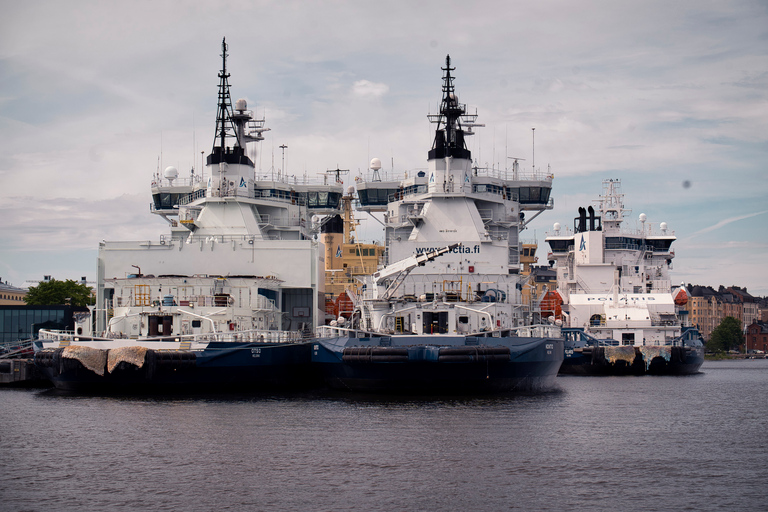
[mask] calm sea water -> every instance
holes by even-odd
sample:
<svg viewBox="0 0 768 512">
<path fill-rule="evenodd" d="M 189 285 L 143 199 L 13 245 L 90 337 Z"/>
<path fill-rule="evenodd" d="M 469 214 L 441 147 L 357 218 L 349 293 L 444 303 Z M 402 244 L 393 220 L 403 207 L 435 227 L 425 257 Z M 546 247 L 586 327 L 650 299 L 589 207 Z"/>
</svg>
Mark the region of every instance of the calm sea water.
<svg viewBox="0 0 768 512">
<path fill-rule="evenodd" d="M 309 510 L 316 511 L 365 510 L 764 510 L 768 509 L 768 360 L 706 362 L 700 375 L 685 377 L 559 377 L 557 392 L 484 398 L 377 398 L 340 394 L 122 398 L 70 396 L 42 390 L 0 390 L 0 510 L 57 511 L 112 510 Z"/>
</svg>

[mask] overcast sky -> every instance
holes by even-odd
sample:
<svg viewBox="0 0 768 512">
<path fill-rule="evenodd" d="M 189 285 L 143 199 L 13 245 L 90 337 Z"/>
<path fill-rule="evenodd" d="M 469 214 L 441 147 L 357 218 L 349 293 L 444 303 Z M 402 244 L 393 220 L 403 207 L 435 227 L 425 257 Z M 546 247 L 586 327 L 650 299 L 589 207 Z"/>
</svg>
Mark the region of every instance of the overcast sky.
<svg viewBox="0 0 768 512">
<path fill-rule="evenodd" d="M 478 165 L 507 166 L 509 156 L 525 158 L 524 167 L 532 166 L 532 128 L 535 128 L 535 166 L 554 172 L 554 209 L 541 214 L 520 237 L 538 240 L 540 263 L 546 260 L 545 234 L 555 221 L 571 227 L 579 206 L 592 204 L 605 178 L 620 178 L 633 225 L 641 212 L 653 223 L 666 222 L 676 235 L 673 281 L 709 285 L 739 285 L 756 295 L 768 295 L 768 4 L 765 0 L 723 1 L 421 1 L 364 1 L 70 2 L 3 2 L 0 40 L 0 278 L 18 286 L 47 274 L 59 279 L 95 279 L 98 241 L 154 239 L 167 232 L 163 219 L 149 213 L 151 178 L 158 168 L 175 165 L 183 176 L 213 145 L 221 38 L 227 37 L 232 100 L 243 97 L 270 126 L 255 162 L 260 173 L 282 165 L 280 147 L 284 143 L 287 174 L 314 176 L 333 168 L 351 169 L 348 184 L 377 156 L 387 173 L 425 167 L 434 127 L 425 118 L 441 100 L 441 76 L 446 54 L 451 54 L 457 93 L 485 125 L 469 142 Z M 365 219 L 362 231 L 368 240 L 382 240 L 378 222 Z"/>
</svg>

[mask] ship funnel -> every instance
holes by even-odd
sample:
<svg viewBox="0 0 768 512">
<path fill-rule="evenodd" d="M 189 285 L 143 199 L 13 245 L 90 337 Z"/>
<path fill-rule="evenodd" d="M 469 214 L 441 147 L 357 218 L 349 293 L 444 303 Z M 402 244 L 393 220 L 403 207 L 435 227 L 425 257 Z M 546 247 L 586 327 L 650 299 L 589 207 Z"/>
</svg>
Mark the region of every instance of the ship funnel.
<svg viewBox="0 0 768 512">
<path fill-rule="evenodd" d="M 588 207 L 589 219 L 589 231 L 595 231 L 595 211 L 592 205 Z"/>
<path fill-rule="evenodd" d="M 578 210 L 579 214 L 578 223 L 576 230 L 578 232 L 583 232 L 587 231 L 586 216 L 586 209 L 583 207 L 579 207 Z"/>
</svg>

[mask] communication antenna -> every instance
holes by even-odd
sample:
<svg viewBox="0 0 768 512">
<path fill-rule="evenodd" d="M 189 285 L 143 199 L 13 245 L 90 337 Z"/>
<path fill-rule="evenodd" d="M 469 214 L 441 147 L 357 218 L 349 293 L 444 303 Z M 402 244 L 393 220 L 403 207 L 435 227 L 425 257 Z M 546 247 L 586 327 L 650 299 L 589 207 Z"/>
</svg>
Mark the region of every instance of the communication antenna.
<svg viewBox="0 0 768 512">
<path fill-rule="evenodd" d="M 525 161 L 525 159 L 524 158 L 514 157 L 507 157 L 508 159 L 512 159 L 513 161 L 512 170 L 513 168 L 513 180 L 517 180 L 519 179 L 518 175 L 519 171 L 519 161 Z"/>
<path fill-rule="evenodd" d="M 194 182 L 195 160 L 196 142 L 196 138 L 194 118 L 194 111 L 192 115 L 193 135 L 192 160 L 191 176 L 192 182 L 193 184 Z"/>
<path fill-rule="evenodd" d="M 343 170 L 339 168 L 338 163 L 336 169 L 329 169 L 323 174 L 326 176 L 325 181 L 327 185 L 327 176 L 335 176 L 335 182 L 339 184 L 343 183 L 343 179 L 341 177 L 342 174 L 348 174 L 349 170 L 347 169 Z"/>
<path fill-rule="evenodd" d="M 532 166 L 534 173 L 535 171 L 535 127 L 533 127 L 532 130 Z"/>
<path fill-rule="evenodd" d="M 285 168 L 285 150 L 288 146 L 284 144 L 283 144 L 278 147 L 282 150 L 282 166 L 281 171 L 283 175 L 283 176 L 287 176 L 287 174 Z M 278 179 L 280 179 L 280 172 L 278 172 Z"/>
</svg>

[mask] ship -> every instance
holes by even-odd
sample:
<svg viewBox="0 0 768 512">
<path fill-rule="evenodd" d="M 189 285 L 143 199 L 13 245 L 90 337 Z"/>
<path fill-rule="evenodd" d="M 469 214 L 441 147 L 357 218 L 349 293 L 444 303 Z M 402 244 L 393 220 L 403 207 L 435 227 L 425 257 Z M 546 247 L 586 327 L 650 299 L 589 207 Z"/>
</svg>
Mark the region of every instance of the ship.
<svg viewBox="0 0 768 512">
<path fill-rule="evenodd" d="M 557 271 L 557 290 L 550 290 L 541 302 L 543 314 L 562 324 L 566 342 L 561 374 L 598 375 L 684 375 L 698 373 L 704 359 L 704 348 L 699 332 L 688 323 L 687 298 L 683 287 L 676 288 L 671 285 L 670 270 L 675 253 L 671 246 L 677 237 L 664 221 L 658 224 L 658 230 L 642 212 L 638 218 L 639 226 L 634 229 L 627 226 L 625 215 L 632 211 L 625 208 L 620 179 L 607 179 L 602 182 L 602 193 L 594 206 L 580 207 L 572 229 L 556 223 L 545 239 L 550 248 L 548 261 Z"/>
<path fill-rule="evenodd" d="M 222 40 L 216 125 L 212 149 L 199 173 L 193 167 L 188 177 L 181 177 L 174 166 L 155 173 L 151 185 L 151 212 L 165 219 L 171 232 L 156 240 L 100 242 L 98 252 L 96 303 L 92 314 L 80 319 L 73 331 L 41 330 L 35 345 L 35 365 L 59 389 L 83 391 L 132 391 L 314 388 L 321 381 L 311 364 L 311 343 L 314 326 L 324 321 L 322 244 L 316 240 L 313 219 L 339 214 L 343 187 L 328 175 L 316 182 L 287 174 L 284 169 L 265 174 L 256 171 L 255 154 L 248 145 L 264 139 L 265 119 L 257 117 L 242 98 L 232 103 L 227 66 L 228 45 Z"/>
<path fill-rule="evenodd" d="M 368 176 L 356 181 L 359 209 L 368 213 L 384 212 L 384 263 L 375 273 L 364 277 L 359 293 L 347 288 L 353 312 L 319 328 L 311 356 L 331 388 L 359 392 L 427 394 L 538 391 L 552 389 L 563 358 L 563 341 L 559 326 L 553 323 L 531 323 L 531 312 L 521 302 L 521 289 L 528 284 L 520 272 L 520 232 L 537 215 L 553 207 L 550 196 L 553 174 L 532 169 L 529 173 L 520 170 L 517 159 L 509 169 L 475 167 L 465 140 L 479 124 L 456 95 L 450 57 L 446 57 L 442 83 L 442 98 L 438 113 L 427 116 L 437 126 L 426 169 L 405 172 L 401 178 L 381 180 L 381 160 L 373 158 Z"/>
<path fill-rule="evenodd" d="M 354 186 L 350 185 L 342 199 L 340 214 L 327 216 L 320 224 L 321 240 L 325 248 L 325 277 L 326 323 L 336 320 L 340 316 L 349 319 L 354 308 L 348 290 L 357 296 L 361 291 L 363 277 L 375 273 L 383 262 L 384 247 L 376 243 L 364 243 L 356 236 L 356 229 L 360 222 L 354 216 L 353 204 L 356 200 Z M 338 181 L 341 170 L 329 171 L 336 174 Z"/>
</svg>

